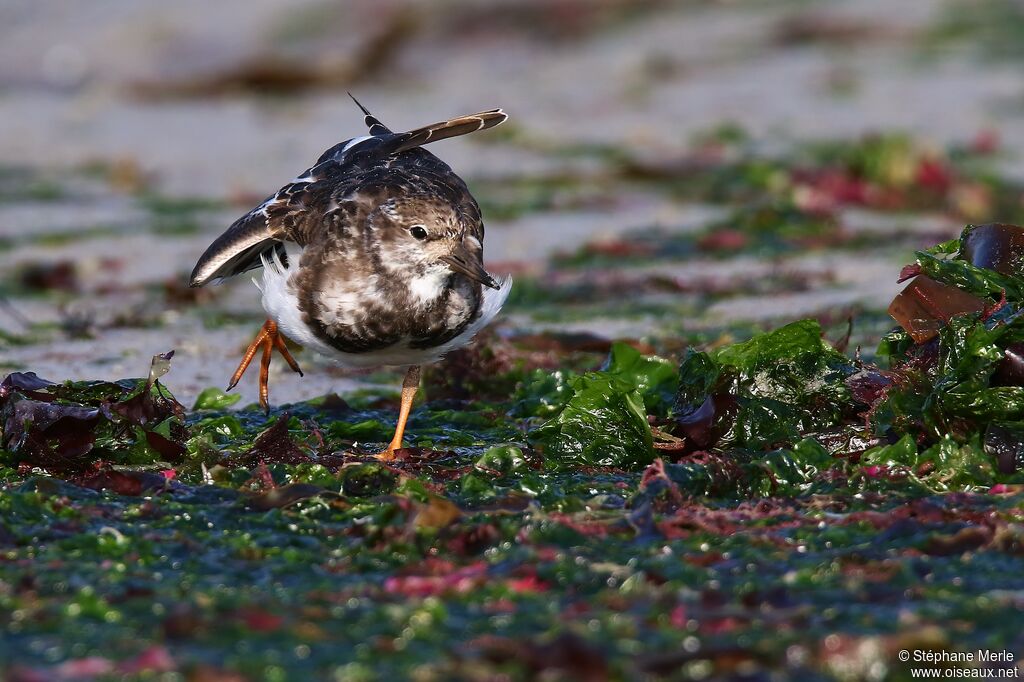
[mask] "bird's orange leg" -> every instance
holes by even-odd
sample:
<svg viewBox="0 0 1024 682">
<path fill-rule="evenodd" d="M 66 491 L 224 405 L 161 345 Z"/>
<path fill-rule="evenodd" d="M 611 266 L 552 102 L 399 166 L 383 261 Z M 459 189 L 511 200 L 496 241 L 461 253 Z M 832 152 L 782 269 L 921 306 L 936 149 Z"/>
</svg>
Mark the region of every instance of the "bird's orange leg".
<svg viewBox="0 0 1024 682">
<path fill-rule="evenodd" d="M 232 376 L 227 391 L 231 390 L 236 386 L 253 359 L 258 349 L 262 349 L 259 382 L 259 402 L 265 411 L 269 413 L 269 370 L 273 349 L 278 350 L 284 358 L 292 370 L 302 375 L 300 367 L 285 345 L 283 336 L 278 330 L 276 323 L 268 319 L 247 349 L 240 363 Z"/>
<path fill-rule="evenodd" d="M 395 433 L 393 438 L 387 449 L 376 455 L 380 460 L 393 460 L 395 456 L 395 451 L 401 448 L 405 429 L 414 399 L 419 387 L 421 372 L 421 366 L 410 366 L 403 381 L 401 396 L 401 406 Z"/>
</svg>

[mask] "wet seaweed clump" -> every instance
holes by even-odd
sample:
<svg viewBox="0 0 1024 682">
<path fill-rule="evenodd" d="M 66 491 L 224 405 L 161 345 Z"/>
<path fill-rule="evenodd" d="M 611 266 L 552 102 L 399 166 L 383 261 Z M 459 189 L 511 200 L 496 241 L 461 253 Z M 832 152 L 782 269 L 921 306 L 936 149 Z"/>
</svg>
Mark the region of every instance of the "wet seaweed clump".
<svg viewBox="0 0 1024 682">
<path fill-rule="evenodd" d="M 694 492 L 743 495 L 833 490 L 837 485 L 865 486 L 902 484 L 907 491 L 971 491 L 1024 480 L 1019 470 L 1024 460 L 1024 229 L 1009 224 L 969 225 L 960 238 L 917 253 L 917 261 L 905 268 L 900 278 L 911 280 L 888 309 L 900 326 L 884 337 L 878 350 L 881 365 L 867 364 L 838 352 L 823 337 L 816 321 L 803 320 L 757 336 L 746 342 L 707 352 L 690 350 L 682 362 L 678 392 L 670 417 L 662 428 L 680 438 L 676 463 L 667 472 Z"/>
<path fill-rule="evenodd" d="M 641 468 L 654 460 L 653 435 L 647 414 L 664 413 L 678 379 L 674 365 L 663 358 L 644 356 L 636 349 L 624 343 L 613 344 L 608 360 L 600 370 L 579 375 L 538 371 L 519 387 L 514 412 L 536 415 L 550 413 L 552 417 L 529 433 L 530 443 L 542 453 L 547 467 L 556 470 L 576 469 L 596 466 L 629 469 Z"/>
<path fill-rule="evenodd" d="M 882 467 L 888 457 L 952 488 L 992 483 L 1001 476 L 1018 477 L 1024 447 L 1020 420 L 1024 419 L 1024 378 L 1019 355 L 1024 346 L 1024 229 L 1009 224 L 968 225 L 960 238 L 918 253 L 917 262 L 904 269 L 904 277 L 912 277 L 908 290 L 923 281 L 932 293 L 922 297 L 918 292 L 919 307 L 913 318 L 897 315 L 901 327 L 884 338 L 878 352 L 888 359 L 888 385 L 874 401 L 869 415 L 877 433 L 899 441 L 874 455 Z M 922 325 L 930 332 L 921 334 Z"/>
<path fill-rule="evenodd" d="M 180 462 L 187 452 L 182 442 L 188 437 L 184 408 L 158 380 L 169 370 L 172 352 L 154 356 L 148 378 L 116 381 L 86 381 L 55 383 L 41 378 L 32 372 L 18 372 L 8 375 L 0 385 L 0 419 L 4 464 L 15 467 L 35 468 L 78 480 L 114 465 L 145 466 Z"/>
</svg>

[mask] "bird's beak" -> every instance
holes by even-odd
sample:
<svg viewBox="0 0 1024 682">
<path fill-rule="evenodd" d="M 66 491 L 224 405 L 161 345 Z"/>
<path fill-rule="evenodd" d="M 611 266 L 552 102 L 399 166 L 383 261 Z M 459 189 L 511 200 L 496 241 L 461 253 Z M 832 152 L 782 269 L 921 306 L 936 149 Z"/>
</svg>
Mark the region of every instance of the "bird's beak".
<svg viewBox="0 0 1024 682">
<path fill-rule="evenodd" d="M 452 271 L 464 275 L 477 282 L 492 289 L 499 289 L 499 285 L 486 271 L 477 257 L 469 252 L 464 246 L 460 245 L 449 255 L 440 258 Z"/>
</svg>

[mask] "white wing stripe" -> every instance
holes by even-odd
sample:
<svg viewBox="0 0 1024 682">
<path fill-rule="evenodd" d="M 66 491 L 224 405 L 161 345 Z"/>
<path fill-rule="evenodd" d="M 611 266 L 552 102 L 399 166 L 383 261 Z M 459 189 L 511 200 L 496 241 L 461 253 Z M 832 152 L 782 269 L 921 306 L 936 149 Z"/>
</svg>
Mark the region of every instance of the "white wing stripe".
<svg viewBox="0 0 1024 682">
<path fill-rule="evenodd" d="M 373 138 L 373 136 L 363 136 L 359 137 L 353 138 L 345 144 L 341 151 L 342 156 L 343 155 L 355 146 L 362 142 Z"/>
</svg>

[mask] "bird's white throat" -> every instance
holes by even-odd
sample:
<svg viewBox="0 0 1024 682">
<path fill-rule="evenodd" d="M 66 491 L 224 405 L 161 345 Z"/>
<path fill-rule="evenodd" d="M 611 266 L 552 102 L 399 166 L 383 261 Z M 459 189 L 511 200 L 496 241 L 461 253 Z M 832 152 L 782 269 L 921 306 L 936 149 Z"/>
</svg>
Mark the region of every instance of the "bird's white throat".
<svg viewBox="0 0 1024 682">
<path fill-rule="evenodd" d="M 421 304 L 427 304 L 439 298 L 443 293 L 451 272 L 446 266 L 428 268 L 424 274 L 409 278 L 409 290 L 415 300 Z"/>
</svg>

